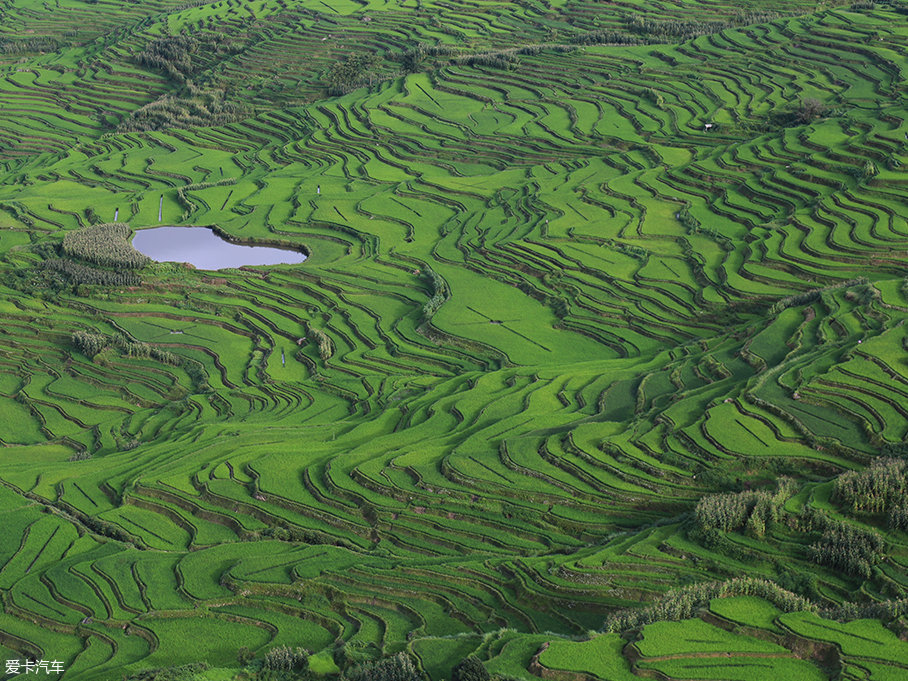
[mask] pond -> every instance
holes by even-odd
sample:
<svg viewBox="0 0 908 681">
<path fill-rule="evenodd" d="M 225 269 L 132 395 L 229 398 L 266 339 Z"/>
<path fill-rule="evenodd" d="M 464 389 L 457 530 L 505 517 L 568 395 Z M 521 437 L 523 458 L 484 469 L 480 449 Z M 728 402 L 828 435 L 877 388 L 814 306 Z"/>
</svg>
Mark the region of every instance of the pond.
<svg viewBox="0 0 908 681">
<path fill-rule="evenodd" d="M 306 260 L 306 254 L 296 250 L 264 246 L 251 246 L 235 244 L 220 237 L 212 229 L 204 227 L 183 227 L 167 226 L 137 230 L 132 240 L 133 248 L 159 262 L 185 262 L 205 271 L 248 266 L 288 264 L 297 264 Z"/>
</svg>

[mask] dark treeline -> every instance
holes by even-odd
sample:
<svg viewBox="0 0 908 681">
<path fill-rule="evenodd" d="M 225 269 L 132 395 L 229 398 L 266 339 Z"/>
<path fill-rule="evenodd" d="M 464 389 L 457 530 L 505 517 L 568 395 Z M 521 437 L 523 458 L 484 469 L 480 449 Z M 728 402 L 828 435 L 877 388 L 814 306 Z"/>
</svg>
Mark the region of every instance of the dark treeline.
<svg viewBox="0 0 908 681">
<path fill-rule="evenodd" d="M 41 266 L 49 272 L 59 275 L 60 281 L 51 283 L 52 288 L 60 288 L 64 285 L 138 286 L 143 281 L 135 272 L 118 270 L 104 270 L 84 265 L 65 258 L 54 258 L 43 262 Z"/>
<path fill-rule="evenodd" d="M 12 40 L 0 40 L 0 53 L 5 54 L 22 54 L 42 52 L 54 52 L 60 48 L 59 43 L 54 39 L 47 37 L 37 37 L 33 38 Z"/>
<path fill-rule="evenodd" d="M 769 22 L 781 18 L 780 14 L 772 12 L 749 12 L 738 14 L 723 21 L 705 21 L 659 20 L 649 19 L 636 14 L 627 19 L 626 28 L 633 33 L 653 38 L 688 39 L 703 35 L 713 34 L 736 27 Z"/>
</svg>

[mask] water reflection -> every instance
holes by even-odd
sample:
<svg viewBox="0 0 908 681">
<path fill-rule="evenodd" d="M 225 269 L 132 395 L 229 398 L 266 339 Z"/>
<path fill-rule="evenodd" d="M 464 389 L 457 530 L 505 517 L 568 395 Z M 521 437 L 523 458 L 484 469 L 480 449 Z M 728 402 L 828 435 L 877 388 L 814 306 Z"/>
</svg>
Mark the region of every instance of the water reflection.
<svg viewBox="0 0 908 681">
<path fill-rule="evenodd" d="M 137 250 L 159 262 L 187 262 L 199 269 L 212 270 L 260 265 L 295 264 L 303 262 L 306 258 L 305 254 L 294 250 L 263 246 L 250 246 L 234 244 L 221 238 L 212 229 L 201 227 L 180 227 L 168 226 L 138 230 L 133 238 L 132 243 Z"/>
</svg>

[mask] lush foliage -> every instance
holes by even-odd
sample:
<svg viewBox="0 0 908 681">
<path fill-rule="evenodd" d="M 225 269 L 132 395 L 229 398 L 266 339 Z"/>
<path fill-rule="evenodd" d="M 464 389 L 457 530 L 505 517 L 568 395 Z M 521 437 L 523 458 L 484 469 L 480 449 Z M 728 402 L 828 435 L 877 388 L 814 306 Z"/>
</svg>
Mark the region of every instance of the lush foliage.
<svg viewBox="0 0 908 681">
<path fill-rule="evenodd" d="M 99 265 L 122 268 L 140 268 L 148 265 L 152 260 L 135 250 L 129 242 L 131 231 L 128 225 L 123 223 L 110 223 L 90 226 L 76 231 L 68 232 L 63 238 L 62 249 L 68 256 Z"/>
<path fill-rule="evenodd" d="M 450 679 L 473 655 L 494 679 L 591 674 L 606 678 L 884 678 L 905 670 L 900 646 L 908 588 L 903 459 L 908 449 L 908 266 L 905 258 L 906 20 L 903 6 L 766 1 L 754 3 L 436 2 L 106 0 L 102 2 L 19 0 L 3 4 L 0 41 L 0 646 L 12 657 L 56 656 L 73 681 L 107 681 L 141 673 L 194 675 L 206 681 L 276 681 L 319 676 Z M 304 264 L 205 270 L 144 260 L 129 248 L 129 230 L 159 225 L 210 226 L 237 242 L 286 245 L 308 253 Z M 306 671 L 271 668 L 294 658 L 297 648 L 312 652 Z M 485 678 L 472 660 L 456 674 Z"/>
</svg>

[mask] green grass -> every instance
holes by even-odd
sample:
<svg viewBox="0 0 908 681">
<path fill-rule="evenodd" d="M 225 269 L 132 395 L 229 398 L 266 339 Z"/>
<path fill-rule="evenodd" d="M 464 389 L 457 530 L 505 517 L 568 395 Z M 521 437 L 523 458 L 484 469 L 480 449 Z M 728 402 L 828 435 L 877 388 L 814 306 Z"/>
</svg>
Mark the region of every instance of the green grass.
<svg viewBox="0 0 908 681">
<path fill-rule="evenodd" d="M 718 615 L 737 623 L 763 629 L 776 630 L 775 620 L 782 613 L 775 606 L 761 599 L 750 596 L 735 597 L 714 599 L 710 604 L 710 610 Z"/>
<path fill-rule="evenodd" d="M 609 679 L 616 681 L 630 681 L 636 677 L 631 671 L 627 662 L 622 656 L 621 652 L 626 642 L 614 634 L 605 634 L 584 642 L 571 642 L 559 640 L 552 641 L 539 657 L 539 663 L 553 670 L 564 670 L 592 675 L 598 678 Z"/>
<path fill-rule="evenodd" d="M 881 514 L 851 514 L 833 494 L 835 475 L 862 468 L 903 441 L 906 433 L 904 165 L 908 115 L 901 97 L 906 19 L 894 6 L 850 7 L 759 0 L 743 10 L 736 3 L 370 3 L 268 0 L 201 4 L 16 0 L 4 9 L 0 38 L 0 523 L 1 648 L 61 656 L 74 680 L 106 681 L 150 667 L 206 661 L 209 681 L 237 676 L 239 647 L 305 646 L 317 675 L 335 677 L 334 650 L 343 643 L 355 659 L 410 650 L 433 681 L 449 680 L 454 664 L 474 652 L 493 673 L 529 679 L 534 656 L 554 674 L 623 678 L 654 673 L 670 678 L 823 678 L 795 645 L 841 648 L 844 678 L 893 677 L 907 662 L 885 620 L 820 619 L 736 592 L 628 631 L 595 635 L 615 609 L 644 609 L 673 589 L 748 573 L 795 590 L 826 610 L 905 596 L 905 539 Z M 114 265 L 89 250 L 60 250 L 115 219 L 135 230 L 160 225 L 214 226 L 237 241 L 292 246 L 310 254 L 300 266 L 201 271 L 164 263 L 137 268 L 127 285 Z M 877 529 L 887 544 L 867 579 L 813 562 L 810 551 L 827 517 Z M 689 513 L 705 495 L 774 489 L 782 476 L 792 480 L 765 515 L 725 533 L 696 532 Z M 192 84 L 136 59 L 153 41 L 183 32 L 192 41 L 222 34 L 221 49 L 197 41 L 178 64 Z M 336 62 L 367 51 L 378 58 L 375 75 L 329 97 L 324 80 Z M 162 102 L 213 124 L 194 127 L 172 116 L 154 130 L 134 130 Z M 242 112 L 206 119 L 198 104 L 221 99 Z M 828 109 L 799 120 L 798 103 L 812 97 Z M 422 61 L 403 58 L 417 45 L 433 46 Z"/>
</svg>

